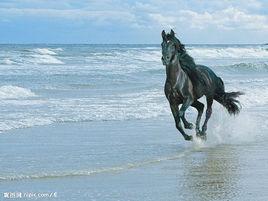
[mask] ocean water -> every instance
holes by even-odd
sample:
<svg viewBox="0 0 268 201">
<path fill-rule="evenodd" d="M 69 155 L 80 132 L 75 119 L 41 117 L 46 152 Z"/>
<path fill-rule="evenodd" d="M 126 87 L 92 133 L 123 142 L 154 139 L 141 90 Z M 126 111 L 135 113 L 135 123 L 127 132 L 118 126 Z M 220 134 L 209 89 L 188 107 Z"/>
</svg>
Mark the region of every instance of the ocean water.
<svg viewBox="0 0 268 201">
<path fill-rule="evenodd" d="M 170 112 L 163 94 L 163 86 L 165 79 L 165 72 L 160 60 L 162 54 L 158 45 L 0 45 L 0 106 L 1 110 L 0 117 L 0 131 L 3 132 L 14 129 L 51 124 L 59 122 L 104 121 L 119 121 L 150 118 L 169 115 Z M 268 96 L 268 86 L 267 81 L 268 65 L 267 61 L 268 55 L 267 46 L 255 45 L 191 45 L 187 47 L 189 54 L 195 58 L 196 62 L 210 66 L 220 76 L 224 79 L 227 90 L 238 90 L 245 91 L 246 96 L 242 97 L 242 105 L 247 109 L 258 107 L 266 108 Z"/>
<path fill-rule="evenodd" d="M 161 62 L 161 50 L 159 45 L 39 45 L 0 45 L 0 160 L 1 166 L 0 179 L 1 193 L 19 191 L 27 192 L 58 191 L 58 200 L 82 200 L 86 197 L 95 200 L 225 200 L 242 200 L 247 188 L 254 187 L 255 181 L 247 181 L 253 162 L 260 171 L 256 177 L 264 180 L 261 187 L 268 187 L 267 172 L 261 172 L 261 168 L 267 168 L 268 98 L 268 46 L 262 45 L 186 45 L 187 50 L 197 63 L 207 65 L 213 69 L 215 73 L 224 80 L 226 91 L 242 91 L 246 94 L 240 98 L 242 110 L 238 117 L 230 117 L 222 106 L 214 102 L 212 118 L 209 122 L 207 143 L 196 140 L 192 143 L 185 142 L 175 128 L 167 100 L 164 95 L 165 69 Z M 255 185 L 255 191 L 248 194 L 248 201 L 257 194 L 261 196 L 259 200 L 268 200 L 267 195 Z M 191 108 L 187 112 L 187 118 L 195 123 L 196 111 Z M 204 181 L 202 176 L 204 172 L 210 172 Z M 192 135 L 195 131 L 186 131 Z M 81 188 L 72 184 L 77 183 Z M 215 173 L 218 178 L 215 182 Z M 194 189 L 199 190 L 193 194 Z M 256 163 L 256 158 L 261 159 Z"/>
</svg>

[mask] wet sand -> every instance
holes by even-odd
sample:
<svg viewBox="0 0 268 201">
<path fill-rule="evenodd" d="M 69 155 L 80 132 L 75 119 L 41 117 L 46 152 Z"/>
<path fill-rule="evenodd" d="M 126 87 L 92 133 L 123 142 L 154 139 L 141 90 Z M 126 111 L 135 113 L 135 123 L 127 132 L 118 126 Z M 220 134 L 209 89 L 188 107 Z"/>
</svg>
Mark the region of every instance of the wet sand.
<svg viewBox="0 0 268 201">
<path fill-rule="evenodd" d="M 141 120 L 120 122 L 116 121 L 104 122 L 64 123 L 10 131 L 1 135 L 0 144 L 1 149 L 0 156 L 1 165 L 0 184 L 1 200 L 4 192 L 57 192 L 57 198 L 38 198 L 38 200 L 98 200 L 103 201 L 114 200 L 121 200 L 172 201 L 176 200 L 189 201 L 196 200 L 204 201 L 219 200 L 264 201 L 268 200 L 268 156 L 267 139 L 247 142 L 213 144 L 193 142 L 185 142 L 175 129 L 172 119 L 166 118 L 160 119 Z"/>
</svg>

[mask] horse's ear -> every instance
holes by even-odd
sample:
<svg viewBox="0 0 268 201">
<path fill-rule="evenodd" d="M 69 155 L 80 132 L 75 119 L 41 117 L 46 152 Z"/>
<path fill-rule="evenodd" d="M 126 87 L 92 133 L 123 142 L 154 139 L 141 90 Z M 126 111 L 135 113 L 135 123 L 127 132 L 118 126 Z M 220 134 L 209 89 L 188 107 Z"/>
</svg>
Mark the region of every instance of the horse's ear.
<svg viewBox="0 0 268 201">
<path fill-rule="evenodd" d="M 162 36 L 163 41 L 166 41 L 167 39 L 166 34 L 164 29 L 161 34 Z"/>
<path fill-rule="evenodd" d="M 172 28 L 170 34 L 172 38 L 175 36 L 175 33 Z"/>
</svg>

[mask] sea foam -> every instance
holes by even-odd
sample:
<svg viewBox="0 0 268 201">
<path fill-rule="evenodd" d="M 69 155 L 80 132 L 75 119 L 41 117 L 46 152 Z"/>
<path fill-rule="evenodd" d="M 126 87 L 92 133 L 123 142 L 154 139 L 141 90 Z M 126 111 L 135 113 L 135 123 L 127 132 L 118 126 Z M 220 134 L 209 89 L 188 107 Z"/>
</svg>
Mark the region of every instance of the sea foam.
<svg viewBox="0 0 268 201">
<path fill-rule="evenodd" d="M 23 58 L 22 60 L 27 63 L 40 64 L 46 64 L 44 65 L 53 64 L 64 64 L 64 62 L 60 60 L 57 56 L 59 51 L 63 51 L 62 50 L 61 48 L 53 48 L 55 49 L 47 48 L 36 48 L 32 50 L 30 50 L 31 55 L 30 53 L 26 58 Z"/>
<path fill-rule="evenodd" d="M 190 52 L 188 53 L 195 58 L 213 58 L 217 59 L 222 58 L 234 58 L 232 59 L 251 58 L 255 59 L 258 58 L 263 58 L 268 57 L 268 52 L 265 48 L 261 47 L 229 47 L 225 48 L 213 47 L 208 47 L 204 48 L 200 47 L 190 47 L 186 49 Z"/>
<path fill-rule="evenodd" d="M 3 99 L 14 99 L 23 98 L 34 97 L 37 95 L 34 93 L 29 89 L 23 88 L 18 86 L 6 85 L 0 87 L 0 100 Z"/>
<path fill-rule="evenodd" d="M 36 52 L 42 54 L 56 55 L 58 54 L 54 51 L 50 49 L 46 48 L 37 48 L 33 50 Z"/>
<path fill-rule="evenodd" d="M 42 64 L 64 64 L 64 62 L 63 62 L 57 58 L 49 54 L 35 54 L 31 56 L 33 57 L 27 61 L 31 62 L 29 63 Z"/>
</svg>

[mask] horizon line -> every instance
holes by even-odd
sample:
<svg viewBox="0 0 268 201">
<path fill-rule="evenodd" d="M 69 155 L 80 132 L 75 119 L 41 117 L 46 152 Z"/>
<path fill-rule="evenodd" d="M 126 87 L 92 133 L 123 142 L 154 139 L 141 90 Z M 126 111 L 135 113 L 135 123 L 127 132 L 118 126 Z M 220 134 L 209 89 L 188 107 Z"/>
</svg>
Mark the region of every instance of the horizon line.
<svg viewBox="0 0 268 201">
<path fill-rule="evenodd" d="M 36 43 L 0 43 L 0 45 L 158 45 L 162 43 L 49 43 L 38 42 Z M 182 43 L 185 45 L 268 45 L 268 43 Z"/>
</svg>

